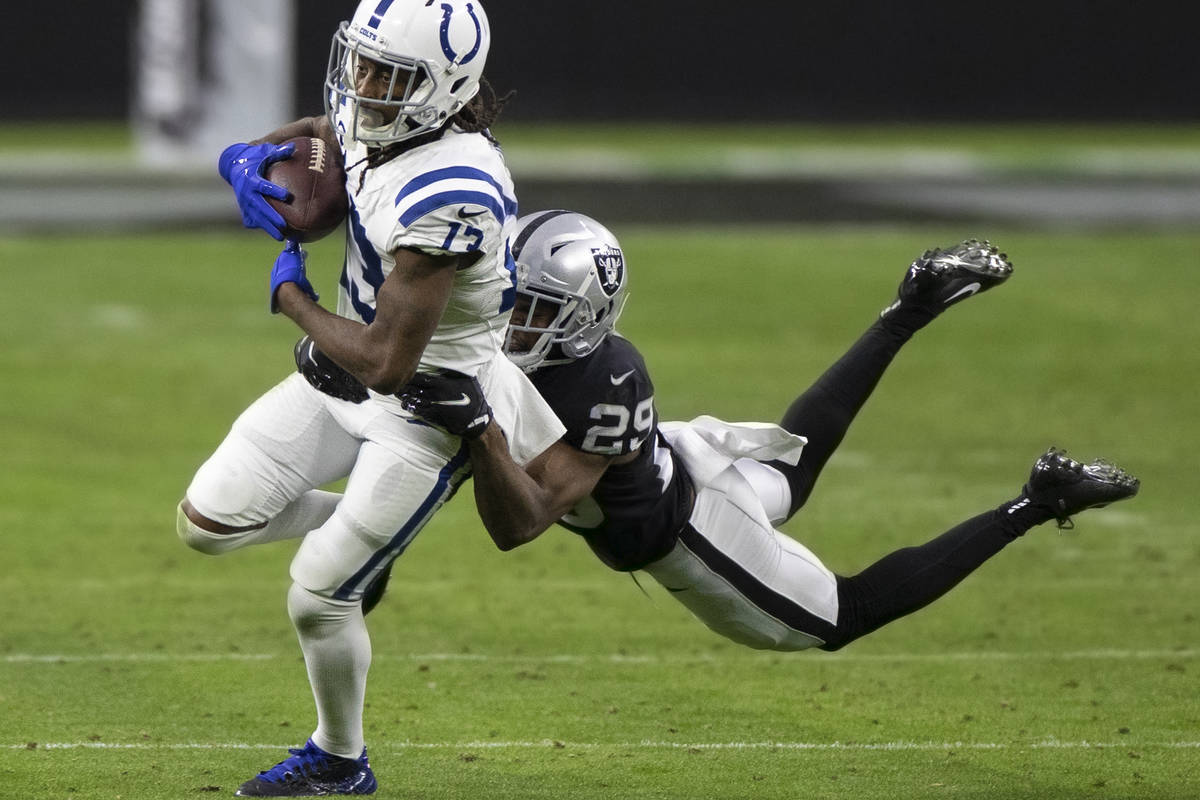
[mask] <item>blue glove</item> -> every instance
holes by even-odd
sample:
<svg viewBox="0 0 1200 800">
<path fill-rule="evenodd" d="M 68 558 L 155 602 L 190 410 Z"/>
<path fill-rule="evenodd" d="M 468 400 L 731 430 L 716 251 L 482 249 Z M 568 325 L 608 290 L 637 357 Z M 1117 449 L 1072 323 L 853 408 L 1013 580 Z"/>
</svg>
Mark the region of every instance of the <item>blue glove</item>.
<svg viewBox="0 0 1200 800">
<path fill-rule="evenodd" d="M 319 296 L 306 277 L 305 266 L 308 253 L 301 248 L 301 244 L 297 241 L 288 239 L 284 249 L 279 255 L 276 260 L 270 276 L 270 310 L 273 314 L 279 312 L 277 293 L 279 287 L 285 283 L 294 283 L 314 301 L 319 301 Z"/>
<path fill-rule="evenodd" d="M 267 202 L 266 196 L 285 201 L 289 194 L 287 190 L 265 179 L 264 175 L 267 167 L 271 163 L 289 158 L 295 150 L 295 144 L 279 145 L 265 143 L 254 145 L 238 143 L 229 146 L 221 154 L 218 164 L 218 172 L 233 188 L 242 216 L 244 226 L 248 228 L 260 227 L 278 241 L 284 240 L 283 229 L 285 223 L 281 215 Z"/>
</svg>

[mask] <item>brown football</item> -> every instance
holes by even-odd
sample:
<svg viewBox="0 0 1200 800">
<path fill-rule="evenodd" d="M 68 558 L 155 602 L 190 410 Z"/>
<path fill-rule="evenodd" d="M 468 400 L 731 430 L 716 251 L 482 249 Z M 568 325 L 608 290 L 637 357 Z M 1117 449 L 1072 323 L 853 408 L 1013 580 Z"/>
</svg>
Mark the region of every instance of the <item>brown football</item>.
<svg viewBox="0 0 1200 800">
<path fill-rule="evenodd" d="M 339 227 L 346 217 L 348 210 L 345 177 L 340 150 L 330 148 L 326 142 L 318 138 L 302 136 L 287 141 L 295 144 L 295 150 L 291 158 L 270 164 L 264 177 L 289 191 L 287 202 L 268 197 L 268 202 L 282 215 L 286 224 L 284 237 L 310 243 L 324 237 Z"/>
</svg>

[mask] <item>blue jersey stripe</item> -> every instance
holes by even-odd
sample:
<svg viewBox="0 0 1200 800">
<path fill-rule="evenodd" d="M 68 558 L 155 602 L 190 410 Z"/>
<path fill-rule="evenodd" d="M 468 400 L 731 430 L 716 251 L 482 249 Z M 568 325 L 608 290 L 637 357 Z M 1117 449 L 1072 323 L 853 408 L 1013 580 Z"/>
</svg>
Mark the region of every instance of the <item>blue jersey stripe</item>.
<svg viewBox="0 0 1200 800">
<path fill-rule="evenodd" d="M 491 175 L 485 171 L 474 168 L 459 166 L 453 166 L 430 171 L 418 176 L 404 185 L 395 198 L 394 205 L 398 207 L 406 197 L 434 183 L 445 180 L 475 180 L 483 182 L 494 188 L 502 200 L 506 215 L 515 216 L 517 207 L 517 201 L 506 194 L 504 187 Z"/>
<path fill-rule="evenodd" d="M 375 308 L 362 300 L 360 294 L 357 284 L 351 281 L 347 278 L 341 282 L 346 288 L 348 292 L 348 297 L 355 311 L 358 312 L 364 323 L 369 324 L 373 322 L 375 315 Z"/>
<path fill-rule="evenodd" d="M 492 195 L 482 192 L 466 190 L 452 190 L 432 195 L 418 202 L 413 205 L 399 217 L 399 221 L 406 229 L 414 222 L 432 211 L 449 205 L 464 204 L 473 204 L 483 206 L 492 212 L 498 223 L 503 225 L 508 215 L 505 210 Z"/>
<path fill-rule="evenodd" d="M 436 509 L 451 498 L 471 471 L 463 469 L 469 461 L 469 449 L 464 441 L 459 450 L 441 470 L 432 490 L 401 529 L 395 534 L 386 546 L 376 551 L 359 570 L 336 590 L 334 599 L 347 600 L 360 591 L 359 587 L 377 568 L 402 554 Z"/>
<path fill-rule="evenodd" d="M 368 238 L 355 206 L 351 202 L 349 214 L 352 236 L 363 263 L 363 278 L 377 293 L 384 280 L 382 262 Z M 347 279 L 342 282 L 349 291 L 349 298 L 355 310 L 367 324 L 371 324 L 375 315 L 374 305 L 363 302 L 360 297 L 357 284 Z"/>
<path fill-rule="evenodd" d="M 517 267 L 508 241 L 506 241 L 505 248 L 505 267 L 509 274 L 509 286 L 503 290 L 500 308 L 501 313 L 509 311 L 515 307 L 516 292 L 517 286 Z"/>
</svg>

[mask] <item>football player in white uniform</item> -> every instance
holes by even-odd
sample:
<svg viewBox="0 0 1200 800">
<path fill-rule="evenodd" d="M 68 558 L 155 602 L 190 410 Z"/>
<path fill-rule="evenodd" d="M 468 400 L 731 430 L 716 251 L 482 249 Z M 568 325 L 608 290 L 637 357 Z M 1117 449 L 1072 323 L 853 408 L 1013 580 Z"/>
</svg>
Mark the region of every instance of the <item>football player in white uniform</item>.
<svg viewBox="0 0 1200 800">
<path fill-rule="evenodd" d="M 490 41 L 489 23 L 478 0 L 363 0 L 334 36 L 326 85 L 327 114 L 290 124 L 253 143 L 233 145 L 221 155 L 220 170 L 234 188 L 245 222 L 281 239 L 282 219 L 264 200 L 283 191 L 262 178 L 265 166 L 292 153 L 280 143 L 299 135 L 319 136 L 344 156 L 350 207 L 336 315 L 322 308 L 305 272 L 306 253 L 290 240 L 273 267 L 269 302 L 307 333 L 295 350 L 299 369 L 246 409 L 213 455 L 199 468 L 178 511 L 178 534 L 191 547 L 212 554 L 283 538 L 305 537 L 292 563 L 288 609 L 299 638 L 317 706 L 317 728 L 303 748 L 240 787 L 239 796 L 294 796 L 371 793 L 377 785 L 364 746 L 362 715 L 371 647 L 360 609 L 363 588 L 396 558 L 470 473 L 463 440 L 411 417 L 395 395 L 411 378 L 448 369 L 473 376 L 485 387 L 518 463 L 526 462 L 561 436 L 563 428 L 525 376 L 500 352 L 515 296 L 515 269 L 509 246 L 517 209 L 510 175 L 488 127 L 499 105 L 481 77 Z M 319 486 L 346 476 L 344 496 L 319 490 Z"/>
<path fill-rule="evenodd" d="M 750 647 L 775 650 L 836 649 L 935 600 L 1029 528 L 1055 518 L 1064 526 L 1073 514 L 1134 495 L 1138 481 L 1108 462 L 1078 463 L 1054 448 L 1039 458 L 1019 495 L 919 546 L 893 551 L 855 577 L 835 575 L 807 548 L 774 528 L 804 505 L 823 467 L 901 346 L 947 307 L 1003 282 L 1012 270 L 1005 256 L 986 243 L 973 241 L 926 253 L 909 267 L 895 299 L 850 350 L 789 406 L 779 426 L 755 423 L 731 424 L 706 416 L 687 423 L 659 423 L 649 374 L 635 346 L 612 330 L 626 297 L 626 266 L 620 244 L 602 225 L 580 214 L 552 210 L 521 219 L 512 249 L 519 266 L 518 302 L 506 347 L 568 428 L 563 439 L 522 469 L 505 452 L 503 436 L 482 407 L 469 418 L 453 416 L 437 401 L 449 393 L 485 394 L 471 377 L 414 382 L 405 393 L 405 405 L 428 420 L 468 437 L 479 513 L 498 547 L 508 549 L 531 541 L 556 521 L 580 535 L 610 568 L 646 571 L 714 631 Z M 372 586 L 364 605 L 376 603 L 381 591 Z"/>
</svg>

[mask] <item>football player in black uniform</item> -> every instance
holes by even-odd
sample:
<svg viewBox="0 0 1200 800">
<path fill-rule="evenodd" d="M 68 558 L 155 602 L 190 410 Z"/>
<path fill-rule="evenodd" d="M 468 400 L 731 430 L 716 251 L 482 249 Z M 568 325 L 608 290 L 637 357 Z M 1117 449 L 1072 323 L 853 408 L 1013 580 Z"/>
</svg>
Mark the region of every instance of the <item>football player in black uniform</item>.
<svg viewBox="0 0 1200 800">
<path fill-rule="evenodd" d="M 613 330 L 626 297 L 626 263 L 616 238 L 595 220 L 559 209 L 520 219 L 512 250 L 519 269 L 518 299 L 505 349 L 511 359 L 524 369 L 568 429 L 564 437 L 524 468 L 514 463 L 476 381 L 460 374 L 420 375 L 406 390 L 406 407 L 429 422 L 468 439 L 474 474 L 474 490 L 481 518 L 499 548 L 506 550 L 531 541 L 556 522 L 581 535 L 599 558 L 616 571 L 645 570 L 717 633 L 755 648 L 835 650 L 893 620 L 929 604 L 1031 527 L 1055 518 L 1064 527 L 1076 513 L 1135 495 L 1139 482 L 1109 462 L 1079 463 L 1053 447 L 1038 459 L 1020 494 L 923 544 L 890 553 L 854 577 L 834 575 L 808 549 L 774 528 L 804 505 L 824 465 L 900 347 L 947 307 L 1004 282 L 1013 270 L 1006 256 L 984 241 L 928 251 L 910 266 L 893 301 L 850 349 L 787 409 L 780 424 L 731 424 L 706 416 L 687 423 L 660 423 L 655 409 L 653 384 L 637 348 Z M 379 600 L 382 583 L 363 600 L 366 609 Z"/>
</svg>

